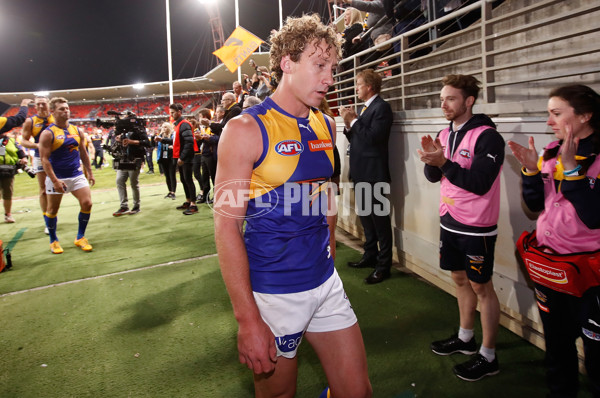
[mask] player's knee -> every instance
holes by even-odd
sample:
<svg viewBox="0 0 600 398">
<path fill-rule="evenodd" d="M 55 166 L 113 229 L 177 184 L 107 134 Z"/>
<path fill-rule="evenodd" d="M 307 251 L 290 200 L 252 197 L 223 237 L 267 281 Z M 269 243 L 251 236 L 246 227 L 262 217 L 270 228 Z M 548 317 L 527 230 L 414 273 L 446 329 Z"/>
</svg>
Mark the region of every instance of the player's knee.
<svg viewBox="0 0 600 398">
<path fill-rule="evenodd" d="M 470 283 L 468 278 L 465 272 L 461 272 L 453 271 L 451 274 L 451 276 L 456 285 L 460 287 L 467 285 Z"/>
<path fill-rule="evenodd" d="M 473 290 L 477 296 L 481 298 L 485 298 L 495 293 L 493 287 L 493 285 L 491 281 L 489 281 L 485 283 L 479 283 L 471 281 L 471 285 Z"/>
<path fill-rule="evenodd" d="M 87 200 L 82 200 L 81 205 L 81 210 L 84 212 L 88 213 L 91 211 L 92 207 L 92 201 L 90 198 L 89 200 L 85 199 Z"/>
</svg>

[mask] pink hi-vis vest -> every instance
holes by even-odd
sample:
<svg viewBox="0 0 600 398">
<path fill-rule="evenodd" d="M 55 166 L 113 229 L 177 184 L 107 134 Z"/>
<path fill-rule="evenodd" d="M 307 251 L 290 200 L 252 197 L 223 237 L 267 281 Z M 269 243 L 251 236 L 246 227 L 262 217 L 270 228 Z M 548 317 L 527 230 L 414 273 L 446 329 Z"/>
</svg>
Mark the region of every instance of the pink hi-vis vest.
<svg viewBox="0 0 600 398">
<path fill-rule="evenodd" d="M 542 168 L 545 196 L 545 206 L 537 221 L 537 240 L 539 245 L 548 247 L 560 254 L 596 251 L 600 249 L 600 229 L 589 229 L 579 218 L 573 205 L 565 198 L 561 192 L 556 192 L 554 178 L 556 167 L 557 157 L 546 161 L 542 161 Z M 600 156 L 598 156 L 589 168 L 586 174 L 591 187 L 595 184 L 600 173 Z M 549 144 L 547 148 L 552 148 L 558 145 L 558 141 Z"/>
<path fill-rule="evenodd" d="M 488 227 L 496 225 L 499 217 L 500 199 L 500 171 L 488 192 L 480 196 L 456 186 L 443 177 L 441 181 L 440 202 L 439 211 L 441 217 L 449 212 L 456 221 L 466 225 L 478 227 Z M 440 132 L 439 137 L 444 148 L 444 153 L 447 158 L 459 164 L 462 168 L 470 169 L 474 153 L 476 141 L 481 134 L 492 127 L 488 126 L 480 126 L 468 131 L 454 152 L 454 156 L 450 157 L 451 146 L 449 142 L 450 131 L 449 127 Z"/>
</svg>

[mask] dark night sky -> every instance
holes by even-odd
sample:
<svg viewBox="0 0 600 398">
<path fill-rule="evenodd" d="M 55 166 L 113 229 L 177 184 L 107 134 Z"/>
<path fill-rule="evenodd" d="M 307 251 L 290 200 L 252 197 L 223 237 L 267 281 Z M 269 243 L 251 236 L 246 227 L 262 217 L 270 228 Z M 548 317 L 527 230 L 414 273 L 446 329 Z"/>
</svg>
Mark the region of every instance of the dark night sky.
<svg viewBox="0 0 600 398">
<path fill-rule="evenodd" d="M 0 92 L 12 92 L 88 88 L 168 80 L 165 0 L 0 0 Z M 173 79 L 201 76 L 216 65 L 211 31 L 205 6 L 197 0 L 170 0 L 172 48 L 173 56 Z M 239 0 L 240 25 L 266 41 L 270 30 L 279 26 L 278 0 Z M 283 0 L 283 16 L 300 15 L 304 12 L 314 11 L 327 16 L 327 0 Z M 235 28 L 234 0 L 218 0 L 225 40 Z"/>
</svg>

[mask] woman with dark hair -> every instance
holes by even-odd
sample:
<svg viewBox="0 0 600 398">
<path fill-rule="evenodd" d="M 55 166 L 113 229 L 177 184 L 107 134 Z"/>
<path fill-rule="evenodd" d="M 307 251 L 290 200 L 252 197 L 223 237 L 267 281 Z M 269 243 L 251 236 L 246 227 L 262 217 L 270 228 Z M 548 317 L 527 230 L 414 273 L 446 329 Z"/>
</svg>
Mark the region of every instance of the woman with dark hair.
<svg viewBox="0 0 600 398">
<path fill-rule="evenodd" d="M 546 350 L 547 381 L 550 391 L 549 397 L 576 397 L 578 388 L 578 358 L 575 340 L 582 337 L 587 372 L 594 397 L 600 397 L 600 260 L 600 171 L 600 95 L 585 85 L 569 85 L 552 90 L 548 103 L 548 124 L 558 139 L 547 146 L 539 160 L 532 136 L 527 148 L 509 140 L 508 145 L 523 167 L 522 172 L 523 199 L 531 211 L 540 211 L 535 232 L 523 234 L 516 245 L 535 286 L 535 294 L 545 334 Z"/>
</svg>

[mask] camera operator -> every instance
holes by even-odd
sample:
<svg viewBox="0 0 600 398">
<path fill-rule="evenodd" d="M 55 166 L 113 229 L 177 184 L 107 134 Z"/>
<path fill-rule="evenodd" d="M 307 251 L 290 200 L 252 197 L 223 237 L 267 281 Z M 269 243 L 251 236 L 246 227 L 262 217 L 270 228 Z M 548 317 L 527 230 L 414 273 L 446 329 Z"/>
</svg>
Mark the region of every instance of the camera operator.
<svg viewBox="0 0 600 398">
<path fill-rule="evenodd" d="M 139 176 L 141 167 L 144 162 L 146 155 L 146 148 L 151 147 L 145 128 L 135 128 L 125 134 L 116 134 L 115 141 L 123 146 L 127 154 L 127 160 L 135 162 L 134 168 L 128 169 L 123 169 L 117 168 L 116 184 L 120 200 L 120 208 L 112 215 L 116 217 L 126 214 L 136 214 L 140 212 Z M 133 199 L 133 207 L 129 211 L 126 183 L 129 178 L 130 182 Z"/>
<path fill-rule="evenodd" d="M 0 189 L 2 196 L 5 213 L 4 219 L 5 223 L 14 223 L 15 221 L 11 214 L 13 189 L 14 183 L 14 176 L 18 168 L 26 168 L 27 164 L 27 155 L 23 150 L 8 133 L 4 133 L 0 138 Z M 28 171 L 30 176 L 35 177 L 34 171 Z"/>
</svg>

